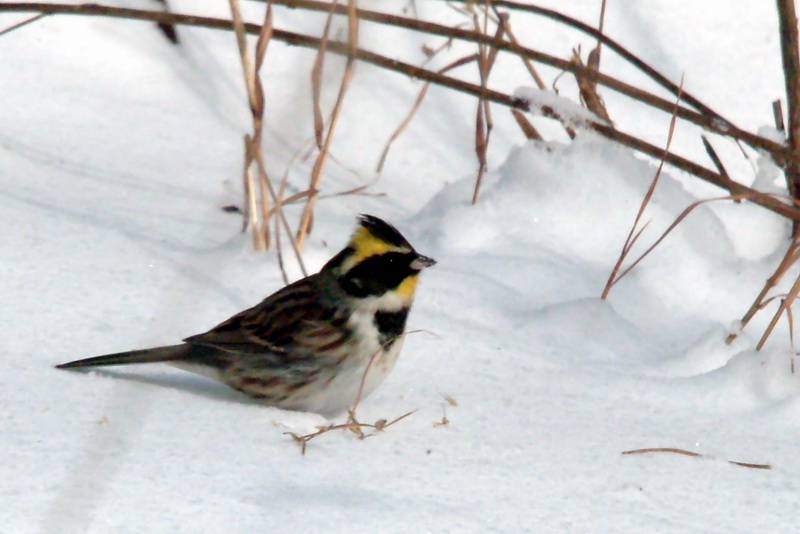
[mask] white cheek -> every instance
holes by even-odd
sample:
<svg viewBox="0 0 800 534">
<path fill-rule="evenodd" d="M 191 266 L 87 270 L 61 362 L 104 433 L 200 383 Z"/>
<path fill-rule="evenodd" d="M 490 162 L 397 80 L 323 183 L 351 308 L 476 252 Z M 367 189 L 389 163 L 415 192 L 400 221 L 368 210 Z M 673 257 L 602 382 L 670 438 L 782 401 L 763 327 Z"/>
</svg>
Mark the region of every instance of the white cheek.
<svg viewBox="0 0 800 534">
<path fill-rule="evenodd" d="M 361 306 L 372 311 L 373 316 L 375 311 L 396 311 L 405 308 L 410 307 L 413 299 L 409 297 L 403 296 L 394 291 L 390 291 L 383 295 L 378 297 L 368 297 L 363 300 Z"/>
</svg>

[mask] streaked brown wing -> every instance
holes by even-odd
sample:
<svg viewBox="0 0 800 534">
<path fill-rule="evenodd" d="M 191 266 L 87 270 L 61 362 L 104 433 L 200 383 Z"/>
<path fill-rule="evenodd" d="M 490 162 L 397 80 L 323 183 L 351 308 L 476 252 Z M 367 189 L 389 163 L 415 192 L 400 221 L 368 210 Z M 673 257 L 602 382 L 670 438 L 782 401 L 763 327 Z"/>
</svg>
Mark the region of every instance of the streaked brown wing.
<svg viewBox="0 0 800 534">
<path fill-rule="evenodd" d="M 314 285 L 319 275 L 313 275 L 296 282 L 276 292 L 257 305 L 234 316 L 205 333 L 186 338 L 187 343 L 212 347 L 228 352 L 262 354 L 266 352 L 285 353 L 298 349 L 307 344 L 310 337 L 318 336 L 331 337 L 334 333 L 329 321 L 334 318 L 334 310 L 323 305 L 317 295 Z"/>
</svg>

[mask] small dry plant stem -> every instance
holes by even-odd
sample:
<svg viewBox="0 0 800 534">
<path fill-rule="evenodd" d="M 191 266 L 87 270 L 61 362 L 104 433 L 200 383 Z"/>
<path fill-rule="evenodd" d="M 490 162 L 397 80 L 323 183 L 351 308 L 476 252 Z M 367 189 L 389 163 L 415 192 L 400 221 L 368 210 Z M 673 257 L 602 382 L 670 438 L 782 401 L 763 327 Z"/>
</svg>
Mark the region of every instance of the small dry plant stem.
<svg viewBox="0 0 800 534">
<path fill-rule="evenodd" d="M 602 0 L 601 8 L 598 26 L 598 34 L 596 50 L 596 68 L 598 68 L 599 70 L 601 51 L 603 42 L 602 37 L 604 34 L 604 25 L 606 10 L 606 0 Z"/>
<path fill-rule="evenodd" d="M 253 229 L 254 249 L 260 250 L 269 248 L 270 243 L 269 228 L 270 211 L 267 192 L 268 175 L 262 172 L 252 173 L 252 166 L 256 155 L 260 154 L 263 160 L 262 140 L 264 117 L 264 95 L 259 73 L 272 32 L 272 12 L 271 5 L 266 5 L 265 18 L 258 36 L 256 47 L 255 65 L 249 51 L 239 0 L 229 0 L 234 28 L 237 40 L 253 124 L 253 134 L 245 139 L 246 146 L 244 171 L 245 197 L 245 214 L 243 224 L 243 230 L 250 223 Z M 255 179 L 256 175 L 258 179 L 258 202 L 256 202 L 256 192 Z"/>
<path fill-rule="evenodd" d="M 516 109 L 511 109 L 512 114 L 523 133 L 527 139 L 543 140 L 543 138 L 530 121 L 522 112 Z M 539 89 L 546 90 L 546 85 L 530 59 L 526 57 L 520 57 L 521 60 Z M 519 42 L 512 30 L 508 15 L 507 13 L 500 13 L 493 4 L 497 18 L 503 21 L 505 33 L 511 43 L 516 46 L 520 46 Z M 574 139 L 577 135 L 574 129 L 564 121 L 560 122 L 571 139 Z"/>
<path fill-rule="evenodd" d="M 389 340 L 381 346 L 381 348 L 372 355 L 362 375 L 360 385 L 353 406 L 350 411 L 351 413 L 355 413 L 362 398 L 364 389 L 369 371 L 371 370 L 374 361 L 387 346 L 392 343 L 398 341 L 402 338 L 412 334 L 420 333 L 424 332 L 436 336 L 432 332 L 422 329 L 418 329 L 402 333 L 402 334 L 396 338 Z"/>
<path fill-rule="evenodd" d="M 693 457 L 705 457 L 705 455 L 699 453 L 678 448 L 666 447 L 659 447 L 655 448 L 648 448 L 625 451 L 620 454 L 625 455 L 642 454 L 653 453 L 670 453 Z M 726 460 L 728 463 L 739 466 L 755 469 L 768 470 L 773 468 L 770 464 L 761 464 L 735 461 L 731 460 Z"/>
<path fill-rule="evenodd" d="M 604 301 L 607 297 L 612 287 L 626 274 L 630 271 L 630 268 L 625 271 L 618 276 L 618 273 L 626 257 L 642 232 L 646 228 L 647 224 L 639 228 L 639 223 L 652 196 L 662 171 L 665 161 L 665 156 L 662 157 L 659 166 L 653 179 L 643 199 L 621 252 L 610 274 L 601 296 Z M 665 155 L 669 150 L 673 135 L 676 122 L 676 114 L 673 113 L 670 124 L 667 141 L 664 150 Z M 681 92 L 679 91 L 675 106 L 677 109 L 681 96 Z M 683 76 L 681 79 L 680 88 L 683 86 Z"/>
<path fill-rule="evenodd" d="M 269 247 L 269 222 L 272 215 L 276 215 L 276 244 L 278 248 L 279 264 L 284 281 L 288 283 L 288 277 L 280 248 L 278 221 L 283 224 L 303 276 L 308 275 L 292 231 L 282 207 L 292 199 L 282 200 L 283 188 L 280 194 L 276 193 L 267 173 L 262 145 L 265 105 L 263 86 L 260 75 L 269 42 L 273 34 L 272 13 L 272 4 L 267 5 L 264 20 L 259 31 L 255 49 L 255 63 L 251 60 L 241 15 L 239 0 L 230 0 L 233 23 L 239 48 L 253 124 L 253 135 L 245 135 L 245 160 L 244 171 L 245 211 L 243 231 L 249 221 L 253 229 L 254 249 L 259 250 Z M 258 197 L 261 201 L 257 201 L 254 174 L 258 177 Z M 273 209 L 268 206 L 271 198 Z"/>
<path fill-rule="evenodd" d="M 777 324 L 781 316 L 784 312 L 791 313 L 790 308 L 800 292 L 800 274 L 783 300 L 782 299 L 779 307 L 759 341 L 756 347 L 757 352 L 761 350 Z M 790 326 L 790 330 L 792 325 L 791 317 L 789 317 Z M 790 332 L 790 338 L 793 342 L 793 334 Z"/>
<path fill-rule="evenodd" d="M 308 277 L 308 272 L 304 264 L 299 246 L 295 239 L 288 221 L 282 208 L 282 204 L 271 182 L 267 179 L 266 184 L 268 191 L 276 206 L 275 210 L 287 235 L 293 250 L 294 254 L 302 273 L 303 277 Z M 262 155 L 260 152 L 255 154 L 255 161 L 260 173 L 266 174 L 266 170 Z M 285 272 L 284 277 L 286 278 Z"/>
<path fill-rule="evenodd" d="M 317 147 L 320 151 L 323 149 L 324 121 L 321 105 L 321 100 L 322 82 L 324 70 L 324 63 L 326 55 L 331 25 L 333 18 L 334 10 L 339 0 L 334 0 L 330 5 L 324 28 L 322 34 L 320 46 L 317 52 L 311 75 L 314 133 L 314 137 Z"/>
<path fill-rule="evenodd" d="M 265 13 L 264 21 L 256 42 L 255 65 L 253 71 L 253 84 L 251 101 L 255 100 L 256 106 L 252 111 L 253 125 L 253 137 L 251 143 L 255 158 L 263 162 L 264 158 L 263 151 L 263 134 L 265 103 L 264 92 L 260 73 L 263 65 L 267 47 L 271 39 L 273 26 L 272 19 L 272 6 L 268 3 Z M 262 218 L 261 225 L 256 231 L 262 235 L 267 249 L 270 244 L 269 220 L 271 215 L 267 190 L 270 181 L 264 165 L 258 165 L 260 206 Z M 275 209 L 280 209 L 280 205 L 276 202 Z M 251 91 L 249 84 L 247 91 Z"/>
<path fill-rule="evenodd" d="M 377 175 L 382 172 L 391 147 L 394 142 L 409 125 L 420 107 L 429 89 L 431 82 L 426 82 L 420 91 L 411 109 L 392 134 L 383 149 L 376 169 Z M 439 74 L 444 73 L 452 69 L 477 60 L 478 56 L 477 53 L 457 60 L 437 71 Z"/>
<path fill-rule="evenodd" d="M 472 198 L 472 205 L 477 203 L 483 177 L 487 169 L 487 153 L 493 127 L 490 104 L 486 99 L 479 97 L 476 115 L 475 140 L 475 149 L 479 164 L 479 167 Z M 488 85 L 488 79 L 499 49 L 480 43 L 478 47 L 478 63 L 480 79 L 480 87 L 485 90 Z M 478 12 L 471 3 L 467 6 L 472 11 L 473 21 L 475 31 L 488 36 L 489 11 L 492 0 L 484 0 L 482 23 Z M 504 18 L 499 18 L 494 41 L 500 41 L 504 32 Z"/>
<path fill-rule="evenodd" d="M 574 73 L 579 89 L 579 96 L 582 104 L 600 118 L 608 123 L 612 124 L 608 111 L 602 98 L 597 89 L 597 77 L 599 73 L 602 47 L 602 38 L 606 7 L 606 0 L 602 1 L 598 31 L 599 33 L 596 47 L 589 52 L 585 69 L 580 54 L 580 47 L 573 49 L 572 63 L 580 68 Z"/>
<path fill-rule="evenodd" d="M 49 15 L 47 13 L 41 13 L 25 20 L 8 27 L 0 31 L 0 36 L 10 33 L 27 25 L 37 21 Z"/>
<path fill-rule="evenodd" d="M 706 135 L 701 135 L 701 139 L 703 143 L 705 149 L 707 153 L 717 169 L 720 174 L 724 176 L 729 177 L 728 173 L 723 164 L 719 156 L 713 146 L 709 140 Z"/>
<path fill-rule="evenodd" d="M 692 203 L 680 213 L 678 217 L 673 221 L 656 241 L 649 247 L 634 261 L 619 274 L 615 279 L 615 283 L 625 276 L 634 268 L 650 253 L 687 217 L 694 209 L 703 204 L 713 202 L 725 200 L 730 200 L 737 202 L 748 199 L 748 195 L 730 195 L 726 196 L 700 200 Z"/>
<path fill-rule="evenodd" d="M 312 433 L 303 435 L 299 435 L 293 432 L 285 432 L 284 435 L 289 435 L 301 448 L 301 454 L 305 455 L 307 448 L 307 443 L 314 438 L 335 430 L 349 430 L 363 440 L 376 434 L 366 434 L 362 429 L 372 429 L 378 432 L 382 431 L 416 412 L 416 410 L 406 413 L 390 421 L 381 418 L 374 423 L 362 423 L 357 421 L 354 414 L 349 412 L 348 420 L 344 423 L 338 424 L 334 424 L 318 427 L 318 430 Z"/>
<path fill-rule="evenodd" d="M 770 277 L 761 292 L 742 319 L 742 329 L 748 323 L 757 312 L 762 309 L 772 300 L 779 297 L 775 296 L 765 299 L 767 294 L 779 281 L 785 273 L 800 257 L 800 235 L 793 242 L 775 273 Z M 662 242 L 693 210 L 702 204 L 724 200 L 730 200 L 737 202 L 748 200 L 750 195 L 745 194 L 732 195 L 695 201 L 682 211 L 680 215 L 676 218 L 655 242 L 649 247 L 633 262 L 616 277 L 617 282 L 629 272 Z M 725 341 L 729 344 L 737 337 L 737 333 L 731 333 Z M 791 316 L 791 310 L 787 305 L 786 310 L 791 329 L 793 323 Z M 776 323 L 781 309 L 772 320 Z M 783 306 L 789 298 L 788 294 L 784 296 Z M 790 338 L 793 342 L 793 335 L 790 331 Z M 774 329 L 774 323 L 769 330 Z M 777 198 L 781 196 L 773 195 Z"/>
<path fill-rule="evenodd" d="M 243 137 L 244 141 L 244 163 L 242 171 L 243 181 L 244 203 L 241 232 L 245 232 L 249 225 L 255 228 L 257 225 L 258 219 L 256 195 L 253 185 L 254 181 L 252 175 L 252 156 L 250 148 L 250 136 L 246 133 Z M 254 249 L 259 250 L 259 236 L 257 232 L 252 233 Z"/>
<path fill-rule="evenodd" d="M 794 0 L 777 0 L 781 41 L 781 47 L 786 94 L 788 103 L 788 138 L 790 150 L 797 156 L 800 152 L 800 37 L 798 37 L 798 21 L 795 9 Z M 786 184 L 791 196 L 796 199 L 800 197 L 800 167 L 795 158 L 785 169 Z M 800 228 L 795 220 L 793 227 L 793 234 L 797 234 Z"/>
<path fill-rule="evenodd" d="M 547 86 L 539 74 L 530 58 L 524 56 L 520 56 L 523 63 L 539 89 L 545 90 Z M 500 13 L 496 11 L 496 6 L 493 5 L 498 19 L 504 19 L 504 24 L 505 34 L 511 43 L 516 47 L 521 47 L 521 46 L 515 34 L 512 30 L 510 22 L 509 22 L 507 13 Z"/>
<path fill-rule="evenodd" d="M 786 129 L 784 120 L 782 106 L 781 101 L 782 100 L 778 99 L 772 102 L 773 113 L 773 117 L 776 129 L 781 133 L 785 135 L 786 133 Z"/>
<path fill-rule="evenodd" d="M 598 49 L 596 48 L 590 52 L 587 66 L 581 71 L 575 73 L 576 80 L 578 84 L 580 101 L 584 106 L 605 122 L 612 124 L 612 122 L 602 98 L 597 90 L 597 84 L 595 80 L 599 65 L 599 57 L 596 53 Z M 580 56 L 580 49 L 574 49 L 572 61 L 577 66 L 584 67 L 583 63 Z"/>
<path fill-rule="evenodd" d="M 786 253 L 773 274 L 769 277 L 758 295 L 742 318 L 740 328 L 744 329 L 755 315 L 760 310 L 772 299 L 767 299 L 768 293 L 778 284 L 790 267 L 796 263 L 800 257 L 800 236 L 796 236 L 792 241 Z M 730 344 L 738 337 L 738 333 L 734 332 L 726 338 L 726 343 Z"/>
<path fill-rule="evenodd" d="M 356 14 L 356 0 L 349 0 L 347 13 L 348 19 L 348 50 L 347 59 L 338 94 L 323 142 L 319 149 L 319 153 L 313 165 L 308 189 L 310 193 L 307 199 L 302 213 L 296 238 L 298 247 L 302 248 L 303 243 L 311 228 L 314 207 L 318 198 L 319 186 L 324 168 L 346 93 L 354 73 L 358 47 L 358 34 L 359 20 Z M 315 94 L 315 98 L 319 98 L 319 90 Z M 327 38 L 323 41 L 327 46 Z M 326 53 L 321 49 L 321 54 Z"/>
</svg>

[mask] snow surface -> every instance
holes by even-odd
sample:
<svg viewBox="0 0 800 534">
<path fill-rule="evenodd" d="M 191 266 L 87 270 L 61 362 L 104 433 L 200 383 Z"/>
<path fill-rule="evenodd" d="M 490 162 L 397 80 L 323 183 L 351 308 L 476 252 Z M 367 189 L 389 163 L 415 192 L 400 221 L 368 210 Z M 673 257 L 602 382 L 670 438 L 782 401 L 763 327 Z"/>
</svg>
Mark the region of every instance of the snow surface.
<svg viewBox="0 0 800 534">
<path fill-rule="evenodd" d="M 346 101 L 323 184 L 324 195 L 371 183 L 370 195 L 324 198 L 317 207 L 315 228 L 303 257 L 316 270 L 345 243 L 357 213 L 373 213 L 395 222 L 419 250 L 440 262 L 424 274 L 408 328 L 431 331 L 409 336 L 395 372 L 358 410 L 361 421 L 415 414 L 363 442 L 349 432 L 332 432 L 309 442 L 306 456 L 285 432 L 313 432 L 323 417 L 262 407 L 213 382 L 163 365 L 73 374 L 55 370 L 53 364 L 91 355 L 167 343 L 205 330 L 282 286 L 276 255 L 254 253 L 237 217 L 219 208 L 240 202 L 241 138 L 250 126 L 233 35 L 181 27 L 179 48 L 168 44 L 152 25 L 108 19 L 52 16 L 1 37 L 0 86 L 0 281 L 4 335 L 0 422 L 0 533 L 366 532 L 705 533 L 797 532 L 795 507 L 800 489 L 800 377 L 792 372 L 788 331 L 783 320 L 763 352 L 753 350 L 777 303 L 764 310 L 731 346 L 723 343 L 778 262 L 787 244 L 788 224 L 752 204 L 702 204 L 602 302 L 599 297 L 657 165 L 585 132 L 571 143 L 553 120 L 532 118 L 550 142 L 525 143 L 510 114 L 496 107 L 489 167 L 478 206 L 469 205 L 477 165 L 473 150 L 475 101 L 432 87 L 416 119 L 394 145 L 381 178 L 373 175 L 383 144 L 411 107 L 421 84 L 360 64 Z M 754 130 L 772 123 L 770 102 L 783 93 L 775 5 L 754 0 L 733 3 L 722 10 L 686 0 L 609 1 L 606 31 L 677 81 L 685 72 L 686 87 L 742 127 Z M 293 157 L 312 137 L 309 74 L 314 52 L 271 42 L 264 69 L 268 115 L 264 149 L 273 176 L 290 175 L 290 193 L 304 189 L 313 159 Z M 644 219 L 651 221 L 633 255 L 655 239 L 688 204 L 722 192 L 666 169 Z M 578 43 L 587 51 L 593 41 L 540 18 L 520 17 L 511 21 L 523 41 L 565 58 Z M 669 120 L 604 91 L 614 124 L 663 145 Z M 422 64 L 421 46 L 443 42 L 364 24 L 362 45 Z M 736 145 L 711 137 L 733 177 L 773 190 L 781 179 L 768 161 L 745 161 Z M 531 82 L 521 64 L 500 58 L 491 82 L 506 93 Z M 319 33 L 324 18 L 276 7 L 276 27 Z M 680 126 L 673 141 L 675 150 L 706 162 L 696 129 Z M 441 3 L 414 2 L 421 18 L 455 24 L 465 19 Z M 600 1 L 546 2 L 594 25 Z M 227 15 L 224 1 L 170 1 L 174 11 Z M 326 65 L 324 102 L 330 110 L 344 62 L 332 57 Z M 606 50 L 603 66 L 634 83 L 642 79 Z M 704 455 L 620 453 L 646 447 L 676 447 Z M 459 43 L 430 66 L 442 67 L 473 48 Z M 400 13 L 407 4 L 372 1 L 361 5 Z M 263 4 L 245 3 L 247 18 L 261 21 Z M 726 460 L 772 464 L 771 471 L 743 468 Z M 565 75 L 557 82 L 562 98 L 577 93 Z M 26 18 L 3 14 L 2 28 Z"/>
</svg>

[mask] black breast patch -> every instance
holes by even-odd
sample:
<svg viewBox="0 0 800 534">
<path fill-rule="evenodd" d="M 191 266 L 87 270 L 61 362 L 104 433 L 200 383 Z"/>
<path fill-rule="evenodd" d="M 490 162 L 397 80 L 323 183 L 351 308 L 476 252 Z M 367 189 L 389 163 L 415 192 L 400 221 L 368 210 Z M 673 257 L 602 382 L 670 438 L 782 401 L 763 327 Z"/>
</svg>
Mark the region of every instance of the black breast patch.
<svg viewBox="0 0 800 534">
<path fill-rule="evenodd" d="M 405 324 L 410 309 L 406 307 L 396 311 L 377 311 L 374 316 L 374 323 L 379 332 L 379 341 L 386 351 L 405 330 Z"/>
</svg>

